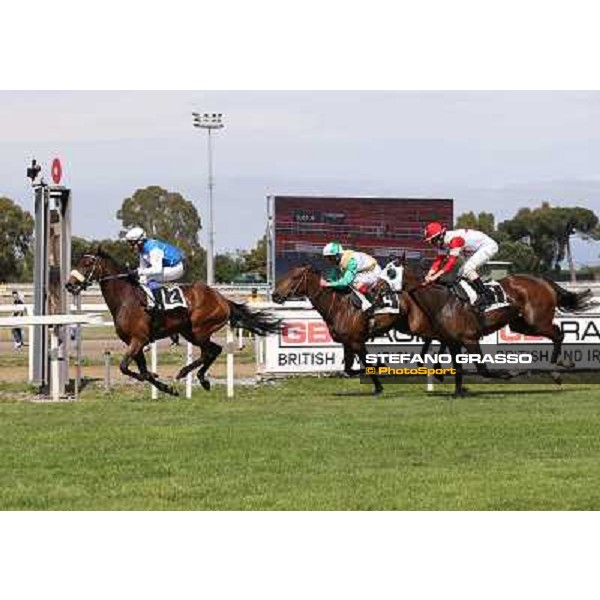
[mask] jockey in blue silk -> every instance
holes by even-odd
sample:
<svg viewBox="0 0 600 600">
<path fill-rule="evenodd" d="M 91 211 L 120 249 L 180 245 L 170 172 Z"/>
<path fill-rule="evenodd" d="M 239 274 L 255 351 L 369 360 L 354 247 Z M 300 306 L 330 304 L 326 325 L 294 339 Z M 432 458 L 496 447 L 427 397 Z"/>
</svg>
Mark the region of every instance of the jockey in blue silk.
<svg viewBox="0 0 600 600">
<path fill-rule="evenodd" d="M 153 291 L 157 290 L 162 282 L 174 281 L 180 279 L 184 273 L 183 253 L 176 247 L 164 241 L 147 237 L 145 231 L 139 227 L 133 227 L 125 236 L 126 241 L 139 253 L 139 266 L 137 270 L 142 286 L 146 286 Z M 154 294 L 154 301 L 159 301 L 158 294 Z"/>
</svg>

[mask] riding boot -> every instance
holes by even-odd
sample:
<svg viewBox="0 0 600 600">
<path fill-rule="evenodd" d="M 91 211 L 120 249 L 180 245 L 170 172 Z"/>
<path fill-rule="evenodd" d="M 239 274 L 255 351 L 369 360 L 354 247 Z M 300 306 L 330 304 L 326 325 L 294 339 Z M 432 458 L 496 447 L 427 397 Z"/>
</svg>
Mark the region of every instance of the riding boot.
<svg viewBox="0 0 600 600">
<path fill-rule="evenodd" d="M 479 277 L 474 280 L 470 281 L 471 284 L 476 291 L 478 296 L 473 305 L 477 309 L 482 312 L 492 303 L 494 299 L 490 291 L 486 287 Z"/>
<path fill-rule="evenodd" d="M 150 311 L 152 322 L 152 326 L 153 332 L 159 328 L 162 313 L 164 310 L 164 306 L 161 292 L 161 288 L 154 288 L 152 292 L 154 300 L 154 305 Z"/>
</svg>

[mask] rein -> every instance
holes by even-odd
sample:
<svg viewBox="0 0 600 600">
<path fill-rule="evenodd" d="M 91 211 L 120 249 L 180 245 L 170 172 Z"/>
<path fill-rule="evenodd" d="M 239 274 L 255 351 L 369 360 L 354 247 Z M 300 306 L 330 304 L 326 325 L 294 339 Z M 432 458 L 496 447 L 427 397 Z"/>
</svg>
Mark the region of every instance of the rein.
<svg viewBox="0 0 600 600">
<path fill-rule="evenodd" d="M 84 277 L 77 271 L 72 271 L 72 274 L 79 274 L 80 286 L 85 290 L 93 283 L 96 270 L 102 257 L 98 255 L 88 254 L 83 254 L 84 257 L 93 259 L 93 263 L 92 267 L 86 276 Z M 122 273 L 120 274 L 108 275 L 97 277 L 96 282 L 101 283 L 107 281 L 119 279 L 125 279 L 130 277 L 130 273 Z"/>
</svg>

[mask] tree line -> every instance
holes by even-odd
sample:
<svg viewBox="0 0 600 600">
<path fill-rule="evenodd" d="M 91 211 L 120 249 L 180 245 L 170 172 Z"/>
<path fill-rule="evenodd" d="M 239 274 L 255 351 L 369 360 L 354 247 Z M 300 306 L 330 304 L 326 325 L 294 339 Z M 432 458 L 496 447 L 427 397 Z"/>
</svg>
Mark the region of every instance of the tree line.
<svg viewBox="0 0 600 600">
<path fill-rule="evenodd" d="M 521 208 L 512 219 L 505 220 L 496 226 L 494 214 L 487 212 L 481 212 L 477 215 L 473 212 L 464 213 L 457 218 L 455 228 L 471 228 L 481 230 L 495 239 L 499 246 L 499 251 L 493 260 L 511 261 L 513 272 L 523 273 L 558 274 L 561 270 L 561 263 L 566 259 L 571 278 L 575 280 L 576 272 L 571 249 L 571 243 L 573 236 L 596 241 L 600 239 L 599 219 L 592 210 L 581 207 L 554 207 L 545 201 L 538 208 Z"/>
<path fill-rule="evenodd" d="M 455 227 L 480 229 L 495 239 L 500 246 L 495 259 L 513 262 L 513 272 L 556 274 L 565 260 L 574 280 L 575 270 L 571 249 L 572 236 L 594 240 L 600 240 L 599 220 L 593 211 L 582 207 L 555 207 L 545 202 L 535 208 L 521 208 L 514 217 L 496 225 L 494 214 L 487 212 L 467 212 L 457 218 Z M 151 237 L 156 237 L 177 245 L 186 255 L 186 280 L 204 279 L 206 271 L 206 252 L 198 240 L 202 222 L 196 207 L 177 192 L 171 192 L 159 186 L 150 186 L 139 190 L 123 201 L 116 215 L 121 224 L 120 239 L 131 226 L 142 226 Z M 32 281 L 34 218 L 9 198 L 0 197 L 0 282 L 27 282 Z M 218 282 L 230 282 L 240 275 L 250 272 L 266 275 L 266 236 L 262 236 L 253 249 L 222 253 L 215 255 L 215 277 Z M 96 240 L 72 237 L 72 258 L 75 263 L 84 253 L 92 251 L 100 245 L 124 266 L 137 266 L 138 258 L 121 239 Z"/>
<path fill-rule="evenodd" d="M 179 247 L 185 253 L 186 269 L 184 281 L 203 279 L 206 273 L 206 252 L 199 242 L 199 236 L 202 226 L 201 218 L 195 206 L 179 193 L 169 191 L 159 186 L 151 186 L 136 190 L 133 195 L 123 200 L 121 207 L 116 214 L 121 226 L 118 239 L 88 239 L 72 236 L 72 262 L 76 263 L 83 254 L 93 251 L 100 245 L 124 267 L 137 267 L 138 257 L 122 239 L 126 231 L 133 226 L 143 227 L 149 236 L 162 239 Z M 33 280 L 34 220 L 31 214 L 23 209 L 9 198 L 0 197 L 0 282 L 29 282 Z M 250 272 L 259 273 L 264 277 L 266 273 L 266 237 L 262 237 L 252 249 L 216 254 L 215 259 L 215 277 L 218 282 L 230 282 L 239 275 Z"/>
</svg>

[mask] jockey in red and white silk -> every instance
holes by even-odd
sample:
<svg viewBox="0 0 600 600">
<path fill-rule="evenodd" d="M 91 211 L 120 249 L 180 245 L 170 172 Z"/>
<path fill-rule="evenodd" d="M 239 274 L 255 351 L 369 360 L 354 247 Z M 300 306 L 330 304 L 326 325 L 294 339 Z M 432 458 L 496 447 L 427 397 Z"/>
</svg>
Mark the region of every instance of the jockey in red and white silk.
<svg viewBox="0 0 600 600">
<path fill-rule="evenodd" d="M 443 275 L 452 271 L 459 256 L 463 255 L 467 259 L 457 274 L 468 280 L 479 295 L 475 305 L 482 310 L 493 301 L 492 295 L 482 282 L 478 273 L 478 269 L 490 260 L 498 252 L 498 245 L 491 237 L 480 231 L 472 229 L 459 229 L 448 231 L 440 222 L 432 222 L 425 227 L 424 237 L 425 241 L 437 246 L 440 250 L 425 279 L 425 283 L 432 283 Z"/>
</svg>

